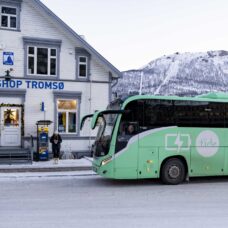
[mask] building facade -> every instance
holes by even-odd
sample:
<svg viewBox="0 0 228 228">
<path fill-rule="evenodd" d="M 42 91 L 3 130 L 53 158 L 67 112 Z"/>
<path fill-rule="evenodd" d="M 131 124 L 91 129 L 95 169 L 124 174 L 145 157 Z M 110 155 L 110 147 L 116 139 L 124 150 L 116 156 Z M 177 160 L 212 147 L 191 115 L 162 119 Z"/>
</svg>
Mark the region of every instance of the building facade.
<svg viewBox="0 0 228 228">
<path fill-rule="evenodd" d="M 63 139 L 62 150 L 69 149 L 73 152 L 84 152 L 88 151 L 91 145 L 91 138 L 95 133 L 91 132 L 88 123 L 81 132 L 79 128 L 80 120 L 83 116 L 96 110 L 105 109 L 111 98 L 111 82 L 119 77 L 121 73 L 100 54 L 42 3 L 38 0 L 0 0 L 0 94 L 0 147 L 15 147 L 13 146 L 29 147 L 32 135 L 36 139 L 37 131 L 36 123 L 40 120 L 50 120 L 53 122 L 49 128 L 49 136 L 56 130 L 60 133 Z"/>
</svg>

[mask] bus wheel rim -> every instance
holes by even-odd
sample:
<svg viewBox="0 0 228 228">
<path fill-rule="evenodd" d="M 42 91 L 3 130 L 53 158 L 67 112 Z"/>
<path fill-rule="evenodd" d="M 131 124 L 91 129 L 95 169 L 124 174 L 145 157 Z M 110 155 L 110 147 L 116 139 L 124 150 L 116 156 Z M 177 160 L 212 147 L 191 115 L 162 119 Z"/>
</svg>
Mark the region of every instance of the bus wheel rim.
<svg viewBox="0 0 228 228">
<path fill-rule="evenodd" d="M 170 177 L 170 178 L 175 179 L 177 179 L 180 175 L 180 168 L 177 166 L 171 166 L 168 172 L 168 173 Z"/>
</svg>

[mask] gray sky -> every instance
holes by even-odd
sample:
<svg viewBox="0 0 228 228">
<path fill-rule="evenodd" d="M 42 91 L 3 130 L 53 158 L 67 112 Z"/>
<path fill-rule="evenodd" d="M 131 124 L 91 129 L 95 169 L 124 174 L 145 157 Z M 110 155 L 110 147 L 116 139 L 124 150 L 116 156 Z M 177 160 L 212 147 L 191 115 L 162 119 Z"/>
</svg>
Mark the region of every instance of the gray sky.
<svg viewBox="0 0 228 228">
<path fill-rule="evenodd" d="M 80 35 L 84 35 L 87 42 L 91 45 L 116 67 L 121 71 L 125 70 L 136 69 L 161 56 L 172 54 L 175 52 L 197 52 L 213 50 L 228 50 L 228 0 L 64 0 L 42 0 L 50 9 Z"/>
</svg>

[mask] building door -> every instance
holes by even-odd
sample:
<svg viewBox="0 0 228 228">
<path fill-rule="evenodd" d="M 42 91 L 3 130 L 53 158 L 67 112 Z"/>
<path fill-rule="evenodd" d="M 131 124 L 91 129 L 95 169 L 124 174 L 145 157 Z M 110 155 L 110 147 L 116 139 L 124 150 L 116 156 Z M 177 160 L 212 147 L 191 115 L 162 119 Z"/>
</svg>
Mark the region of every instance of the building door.
<svg viewBox="0 0 228 228">
<path fill-rule="evenodd" d="M 21 144 L 21 108 L 19 107 L 15 107 L 11 106 L 13 107 L 1 107 L 1 146 L 20 146 Z"/>
</svg>

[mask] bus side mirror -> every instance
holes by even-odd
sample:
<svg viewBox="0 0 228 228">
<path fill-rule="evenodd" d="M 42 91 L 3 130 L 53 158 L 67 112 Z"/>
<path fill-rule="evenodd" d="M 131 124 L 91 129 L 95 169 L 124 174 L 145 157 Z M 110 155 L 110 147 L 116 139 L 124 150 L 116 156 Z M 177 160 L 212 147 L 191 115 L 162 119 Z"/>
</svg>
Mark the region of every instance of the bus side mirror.
<svg viewBox="0 0 228 228">
<path fill-rule="evenodd" d="M 85 116 L 84 116 L 81 121 L 80 128 L 81 131 L 87 118 L 91 118 L 93 115 L 94 114 L 90 114 Z"/>
</svg>

